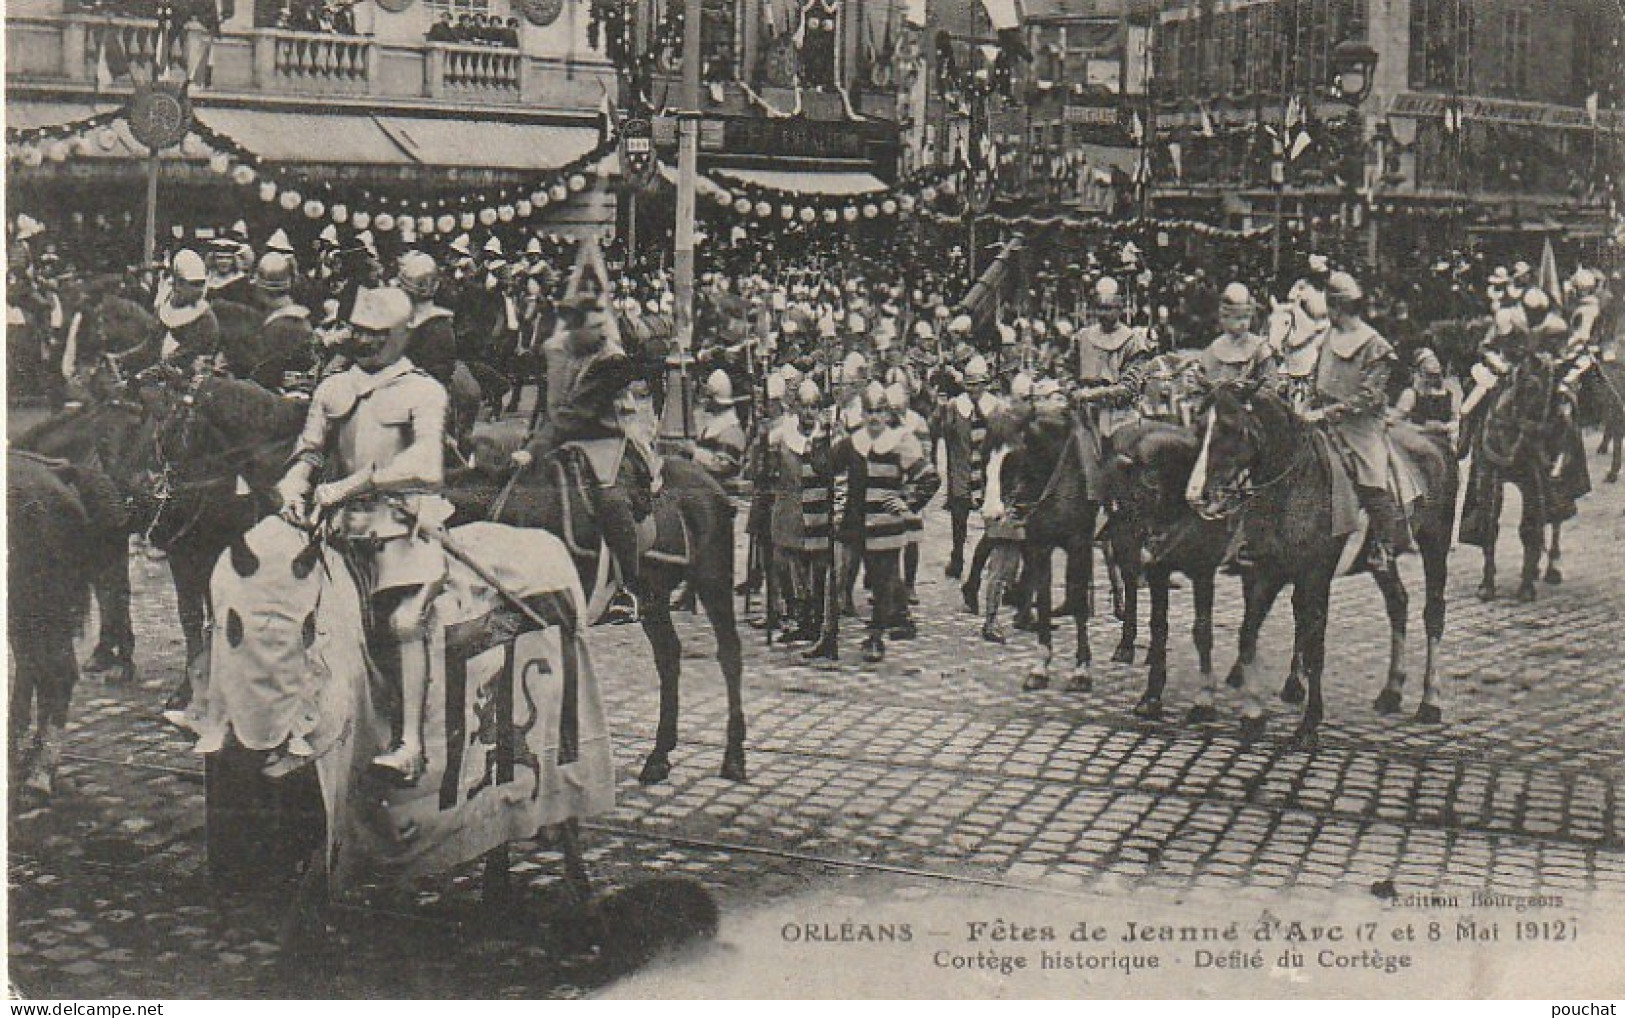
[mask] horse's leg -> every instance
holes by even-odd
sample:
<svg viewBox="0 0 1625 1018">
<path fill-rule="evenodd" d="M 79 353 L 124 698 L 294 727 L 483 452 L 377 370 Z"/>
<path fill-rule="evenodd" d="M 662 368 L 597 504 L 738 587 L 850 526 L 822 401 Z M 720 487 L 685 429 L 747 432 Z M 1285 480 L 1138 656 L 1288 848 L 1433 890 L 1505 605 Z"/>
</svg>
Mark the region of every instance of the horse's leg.
<svg viewBox="0 0 1625 1018">
<path fill-rule="evenodd" d="M 1069 692 L 1089 692 L 1092 687 L 1092 650 L 1089 639 L 1088 625 L 1092 600 L 1093 556 L 1093 540 L 1081 539 L 1068 551 L 1065 578 L 1065 586 L 1076 630 L 1076 654 L 1068 688 Z M 1085 530 L 1093 530 L 1092 519 Z"/>
<path fill-rule="evenodd" d="M 1449 524 L 1447 520 L 1442 527 L 1442 533 L 1419 533 L 1419 542 L 1424 567 L 1425 587 L 1425 602 L 1423 616 L 1426 644 L 1422 699 L 1416 714 L 1416 721 L 1428 724 L 1439 724 L 1442 719 L 1441 696 L 1436 684 L 1437 653 L 1445 627 L 1446 611 L 1445 592 L 1448 578 Z"/>
<path fill-rule="evenodd" d="M 325 849 L 317 849 L 312 854 L 311 859 L 283 916 L 278 936 L 280 950 L 279 963 L 300 972 L 312 961 L 325 955 L 326 929 L 323 911 L 328 901 L 328 876 L 325 863 Z"/>
<path fill-rule="evenodd" d="M 1616 483 L 1620 475 L 1622 463 L 1622 455 L 1625 455 L 1625 408 L 1616 408 L 1617 412 L 1605 429 L 1605 443 L 1612 439 L 1612 451 L 1610 467 L 1604 478 L 1604 483 Z"/>
<path fill-rule="evenodd" d="M 1300 579 L 1294 588 L 1295 627 L 1302 630 L 1300 634 L 1304 649 L 1304 668 L 1308 692 L 1303 716 L 1290 742 L 1295 748 L 1312 749 L 1318 744 L 1318 729 L 1324 717 L 1323 680 L 1325 653 L 1325 640 L 1329 611 L 1330 588 L 1336 565 L 1335 558 L 1315 571 L 1314 575 Z M 1300 601 L 1299 591 L 1303 591 Z"/>
<path fill-rule="evenodd" d="M 12 638 L 13 658 L 9 687 L 8 724 L 8 761 L 19 773 L 28 751 L 28 738 L 34 719 L 35 695 L 43 657 L 35 645 L 44 638 L 38 634 L 13 633 Z"/>
<path fill-rule="evenodd" d="M 507 845 L 503 844 L 482 855 L 481 904 L 484 909 L 493 913 L 511 913 L 517 903 L 514 882 L 510 867 L 510 855 Z"/>
<path fill-rule="evenodd" d="M 1215 681 L 1213 663 L 1213 614 L 1215 590 L 1216 566 L 1197 569 L 1188 575 L 1192 581 L 1194 608 L 1192 635 L 1197 652 L 1202 684 L 1206 687 L 1212 687 Z"/>
<path fill-rule="evenodd" d="M 1128 585 L 1132 582 L 1118 553 L 1119 549 L 1112 537 L 1108 537 L 1102 548 L 1102 554 L 1112 600 L 1113 615 L 1120 620 L 1125 620 L 1128 609 L 1126 593 Z M 1133 663 L 1131 659 L 1123 663 Z"/>
<path fill-rule="evenodd" d="M 1563 574 L 1559 564 L 1562 557 L 1561 541 L 1562 531 L 1562 522 L 1557 522 L 1550 523 L 1551 533 L 1549 549 L 1547 555 L 1547 567 L 1544 577 L 1545 583 L 1553 585 L 1561 584 L 1563 580 Z"/>
<path fill-rule="evenodd" d="M 592 883 L 585 864 L 578 818 L 571 817 L 558 825 L 555 832 L 563 858 L 563 879 L 571 906 L 578 908 L 585 907 L 592 899 Z"/>
<path fill-rule="evenodd" d="M 719 665 L 725 682 L 728 705 L 727 741 L 720 776 L 729 780 L 742 781 L 746 779 L 745 743 L 746 723 L 742 703 L 742 658 L 731 588 L 731 563 L 719 563 L 720 569 L 716 575 L 701 575 L 707 563 L 701 563 L 688 577 L 689 586 L 696 590 L 714 630 Z M 671 741 L 675 744 L 675 708 Z"/>
<path fill-rule="evenodd" d="M 669 757 L 677 742 L 682 645 L 673 624 L 669 603 L 666 598 L 645 597 L 641 622 L 653 652 L 660 686 L 660 703 L 655 745 L 639 775 L 639 781 L 644 784 L 658 783 L 668 778 L 671 768 Z"/>
<path fill-rule="evenodd" d="M 1040 661 L 1031 666 L 1023 685 L 1023 691 L 1042 690 L 1048 686 L 1053 658 L 1051 623 L 1052 594 L 1051 589 L 1051 549 L 1032 542 L 1024 542 L 1022 551 L 1024 567 L 1031 578 L 1031 594 L 1035 617 L 1035 628 L 1040 646 Z"/>
<path fill-rule="evenodd" d="M 1383 715 L 1396 713 L 1402 705 L 1403 688 L 1406 678 L 1404 663 L 1408 628 L 1408 594 L 1396 568 L 1390 571 L 1379 571 L 1372 574 L 1382 594 L 1390 626 L 1390 659 L 1387 679 L 1374 704 L 1374 710 Z"/>
<path fill-rule="evenodd" d="M 1146 571 L 1146 583 L 1150 596 L 1150 642 L 1146 658 L 1148 669 L 1146 688 L 1134 709 L 1136 716 L 1155 720 L 1163 717 L 1163 699 L 1167 676 L 1167 657 L 1169 626 L 1169 572 L 1165 567 L 1157 566 Z"/>
<path fill-rule="evenodd" d="M 1242 734 L 1244 739 L 1256 739 L 1262 735 L 1266 724 L 1263 701 L 1249 685 L 1249 673 L 1256 659 L 1258 639 L 1263 624 L 1286 580 L 1275 568 L 1267 568 L 1260 565 L 1255 571 L 1251 583 L 1244 585 L 1246 604 L 1244 619 L 1240 631 L 1238 657 L 1227 679 L 1229 685 L 1242 692 Z"/>
<path fill-rule="evenodd" d="M 1115 663 L 1132 664 L 1134 660 L 1134 649 L 1137 637 L 1138 590 L 1141 578 L 1141 545 L 1130 536 L 1119 542 L 1115 539 L 1107 544 L 1115 564 L 1114 580 L 1114 606 L 1122 623 L 1120 639 L 1112 657 Z M 1166 585 L 1168 578 L 1164 573 L 1162 580 Z"/>
<path fill-rule="evenodd" d="M 134 636 L 131 614 L 131 595 L 127 536 L 120 532 L 97 541 L 92 560 L 96 565 L 92 581 L 100 617 L 98 642 L 84 668 L 86 672 L 106 673 L 109 683 L 127 683 L 134 678 L 133 655 Z"/>
<path fill-rule="evenodd" d="M 1497 598 L 1496 581 L 1496 541 L 1501 513 L 1504 506 L 1504 481 L 1499 478 L 1489 478 L 1479 482 L 1489 488 L 1487 495 L 1489 502 L 1483 509 L 1489 522 L 1487 528 L 1489 536 L 1482 546 L 1483 566 L 1482 579 L 1477 591 L 1477 598 L 1487 603 Z"/>
<path fill-rule="evenodd" d="M 1282 702 L 1291 705 L 1298 705 L 1303 703 L 1306 697 L 1305 670 L 1305 660 L 1302 629 L 1295 624 L 1290 666 L 1288 674 L 1280 692 Z M 1298 599 L 1303 588 L 1294 586 L 1294 612 L 1296 617 L 1299 611 Z"/>
<path fill-rule="evenodd" d="M 181 678 L 164 707 L 165 712 L 184 710 L 190 702 L 192 694 L 191 668 L 207 650 L 205 627 L 207 614 L 208 578 L 213 562 L 189 549 L 176 549 L 168 558 L 177 595 L 177 606 L 186 647 L 186 656 Z"/>
<path fill-rule="evenodd" d="M 1541 558 L 1544 551 L 1544 504 L 1541 480 L 1536 476 L 1525 481 L 1519 486 L 1523 501 L 1518 532 L 1523 548 L 1523 560 L 1520 582 L 1515 595 L 1517 601 L 1527 603 L 1535 601 L 1537 596 L 1536 586 Z"/>
<path fill-rule="evenodd" d="M 41 635 L 42 643 L 37 661 L 39 668 L 35 681 L 35 693 L 37 701 L 36 738 L 38 748 L 24 782 L 25 789 L 47 800 L 54 794 L 56 772 L 60 760 L 62 734 L 66 724 L 72 693 L 78 677 L 78 668 L 70 630 L 62 628 Z"/>
</svg>

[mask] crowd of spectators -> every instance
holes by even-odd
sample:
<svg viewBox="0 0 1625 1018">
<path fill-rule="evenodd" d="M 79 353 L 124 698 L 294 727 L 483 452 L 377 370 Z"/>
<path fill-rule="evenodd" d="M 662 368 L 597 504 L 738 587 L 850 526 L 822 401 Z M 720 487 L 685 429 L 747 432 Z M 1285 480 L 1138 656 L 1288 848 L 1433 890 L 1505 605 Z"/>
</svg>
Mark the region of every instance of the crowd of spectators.
<svg viewBox="0 0 1625 1018">
<path fill-rule="evenodd" d="M 444 42 L 518 49 L 520 44 L 518 19 L 510 16 L 506 21 L 495 15 L 475 13 L 466 13 L 454 17 L 450 11 L 444 11 L 429 29 L 427 39 L 431 42 Z"/>
</svg>

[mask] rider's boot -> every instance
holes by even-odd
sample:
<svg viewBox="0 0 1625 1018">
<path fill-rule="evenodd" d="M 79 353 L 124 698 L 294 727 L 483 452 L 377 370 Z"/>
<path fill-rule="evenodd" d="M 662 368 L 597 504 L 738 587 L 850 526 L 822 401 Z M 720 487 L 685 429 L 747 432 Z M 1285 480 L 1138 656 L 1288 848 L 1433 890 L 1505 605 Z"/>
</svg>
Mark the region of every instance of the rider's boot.
<svg viewBox="0 0 1625 1018">
<path fill-rule="evenodd" d="M 1408 528 L 1404 517 L 1391 493 L 1386 488 L 1357 487 L 1357 494 L 1370 519 L 1371 540 L 1367 566 L 1376 575 L 1387 575 L 1396 568 L 1396 555 L 1404 550 L 1408 543 Z"/>
</svg>

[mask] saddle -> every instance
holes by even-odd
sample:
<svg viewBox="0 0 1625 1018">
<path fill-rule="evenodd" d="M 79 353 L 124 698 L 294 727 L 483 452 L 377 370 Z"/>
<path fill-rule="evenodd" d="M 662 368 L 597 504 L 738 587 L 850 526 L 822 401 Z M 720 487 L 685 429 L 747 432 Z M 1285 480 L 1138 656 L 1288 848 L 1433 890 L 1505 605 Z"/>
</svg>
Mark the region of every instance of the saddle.
<svg viewBox="0 0 1625 1018">
<path fill-rule="evenodd" d="M 1401 424 L 1389 427 L 1387 444 L 1387 489 L 1408 520 L 1421 498 L 1428 493 L 1427 473 L 1421 459 L 1428 454 L 1427 449 L 1437 449 L 1427 435 L 1408 425 Z M 1316 428 L 1311 433 L 1315 454 L 1327 468 L 1333 534 L 1339 536 L 1355 533 L 1361 528 L 1361 510 L 1353 479 L 1357 470 L 1343 447 L 1327 430 Z"/>
<path fill-rule="evenodd" d="M 632 469 L 625 454 L 627 439 L 617 438 L 564 442 L 555 454 L 564 516 L 563 537 L 572 554 L 579 558 L 589 558 L 602 554 L 602 547 L 589 548 L 576 532 L 573 505 L 578 504 L 595 509 L 598 503 L 598 490 L 623 484 L 622 472 Z M 639 557 L 666 564 L 688 565 L 691 541 L 680 513 L 660 513 L 651 505 L 651 510 L 638 524 L 637 550 Z"/>
</svg>

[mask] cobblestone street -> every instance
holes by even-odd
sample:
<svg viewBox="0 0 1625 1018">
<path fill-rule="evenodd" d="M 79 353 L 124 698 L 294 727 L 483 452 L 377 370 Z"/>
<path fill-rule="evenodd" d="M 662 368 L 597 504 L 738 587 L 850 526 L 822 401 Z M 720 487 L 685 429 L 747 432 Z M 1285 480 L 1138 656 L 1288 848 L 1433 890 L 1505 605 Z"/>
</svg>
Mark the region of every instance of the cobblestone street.
<svg viewBox="0 0 1625 1018">
<path fill-rule="evenodd" d="M 1564 584 L 1543 587 L 1535 605 L 1477 601 L 1478 554 L 1454 551 L 1442 669 L 1444 725 L 1411 721 L 1421 688 L 1420 562 L 1403 562 L 1412 601 L 1411 677 L 1402 714 L 1380 718 L 1371 707 L 1385 671 L 1389 636 L 1378 590 L 1364 577 L 1341 581 L 1333 596 L 1326 680 L 1328 720 L 1314 752 L 1287 748 L 1295 711 L 1272 697 L 1269 735 L 1249 746 L 1238 739 L 1236 694 L 1226 690 L 1216 724 L 1184 724 L 1196 681 L 1188 588 L 1174 593 L 1167 723 L 1141 722 L 1130 712 L 1144 681 L 1144 667 L 1097 663 L 1094 693 L 1020 692 L 1037 641 L 1021 632 L 1004 648 L 982 642 L 944 570 L 947 515 L 934 506 L 920 575 L 919 639 L 890 645 L 883 665 L 859 664 L 857 627 L 848 625 L 840 664 L 815 667 L 745 629 L 749 782 L 719 779 L 726 712 L 705 620 L 678 615 L 686 646 L 681 739 L 669 782 L 645 789 L 634 778 L 653 739 L 657 691 L 651 655 L 638 627 L 596 629 L 592 647 L 612 720 L 621 779 L 618 808 L 588 827 L 588 862 L 601 887 L 625 886 L 657 873 L 689 873 L 717 891 L 725 917 L 802 893 L 828 893 L 861 876 L 943 894 L 944 881 L 1119 901 L 1235 897 L 1370 903 L 1373 887 L 1408 894 L 1562 895 L 1570 903 L 1625 897 L 1619 794 L 1625 766 L 1625 594 L 1620 577 L 1625 488 L 1600 484 L 1565 533 Z M 275 965 L 275 900 L 217 898 L 205 889 L 201 762 L 155 712 L 180 670 L 180 640 L 165 566 L 143 561 L 136 566 L 139 681 L 130 688 L 84 680 L 76 693 L 60 795 L 53 807 L 12 816 L 10 868 L 12 978 L 28 996 L 369 995 L 576 995 L 612 978 L 591 956 L 565 950 L 543 926 L 520 937 L 488 928 L 473 909 L 479 882 L 472 869 L 423 887 L 413 899 L 337 913 L 342 948 L 322 975 L 295 982 Z M 1284 677 L 1291 639 L 1290 609 L 1283 598 L 1266 627 L 1260 662 L 1271 695 Z M 1241 610 L 1238 580 L 1221 578 L 1214 646 L 1221 670 L 1233 656 Z M 558 854 L 546 849 L 527 852 L 515 866 L 549 901 L 559 882 Z M 1116 620 L 1093 621 L 1097 660 L 1111 654 Z M 1503 527 L 1502 557 L 1514 560 L 1516 536 Z M 1073 641 L 1069 622 L 1055 637 L 1064 657 Z"/>
</svg>

